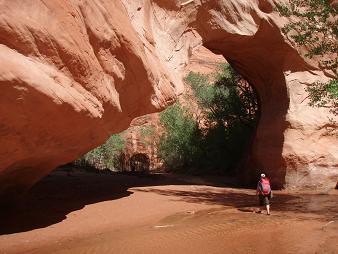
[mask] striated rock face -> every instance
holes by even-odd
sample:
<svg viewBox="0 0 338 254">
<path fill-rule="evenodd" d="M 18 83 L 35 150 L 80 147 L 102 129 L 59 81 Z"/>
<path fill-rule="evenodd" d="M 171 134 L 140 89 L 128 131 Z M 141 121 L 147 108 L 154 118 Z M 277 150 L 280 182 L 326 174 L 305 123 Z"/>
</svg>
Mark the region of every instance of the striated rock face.
<svg viewBox="0 0 338 254">
<path fill-rule="evenodd" d="M 73 160 L 80 155 L 103 142 L 110 134 L 127 128 L 132 119 L 143 114 L 158 111 L 174 100 L 176 92 L 168 71 L 163 67 L 160 59 L 153 50 L 153 46 L 139 35 L 132 26 L 127 11 L 121 1 L 70 1 L 66 0 L 36 1 L 18 1 L 0 1 L 0 82 L 1 86 L 0 101 L 0 192 L 16 192 L 28 187 L 59 165 Z"/>
<path fill-rule="evenodd" d="M 145 116 L 139 117 L 133 120 L 130 127 L 127 131 L 122 134 L 122 136 L 125 141 L 125 147 L 123 152 L 124 164 L 123 170 L 128 171 L 136 170 L 132 167 L 131 162 L 132 158 L 140 154 L 144 157 L 148 158 L 149 162 L 149 167 L 144 170 L 154 171 L 158 172 L 163 170 L 163 163 L 158 156 L 157 144 L 158 140 L 158 135 L 163 132 L 160 123 L 160 117 L 159 113 L 154 113 Z"/>
<path fill-rule="evenodd" d="M 161 134 L 164 131 L 160 123 L 160 113 L 153 113 L 148 115 L 135 118 L 131 123 L 129 128 L 122 135 L 126 142 L 125 145 L 124 155 L 125 161 L 124 170 L 131 170 L 130 163 L 130 159 L 137 154 L 142 154 L 148 157 L 150 162 L 149 171 L 159 171 L 164 170 L 163 161 L 158 156 L 157 145 Z M 215 75 L 219 70 L 219 65 L 226 62 L 223 56 L 214 54 L 209 50 L 202 46 L 193 49 L 188 63 L 183 70 L 183 76 L 186 77 L 191 72 L 200 73 L 206 75 Z M 194 96 L 190 86 L 184 83 L 184 89 L 177 99 L 181 105 L 190 108 L 191 112 L 198 115 L 200 111 L 196 102 L 192 105 L 192 100 L 187 100 L 186 96 L 189 95 Z"/>
<path fill-rule="evenodd" d="M 224 56 L 257 90 L 261 104 L 261 117 L 251 152 L 243 165 L 243 181 L 255 179 L 257 172 L 262 170 L 269 174 L 276 187 L 297 187 L 329 185 L 334 186 L 338 176 L 338 142 L 336 136 L 329 135 L 330 129 L 338 128 L 336 124 L 329 121 L 327 110 L 308 107 L 304 88 L 312 81 L 329 79 L 315 65 L 302 57 L 281 34 L 280 28 L 285 21 L 273 12 L 272 0 L 212 0 L 208 1 L 196 0 L 93 0 L 89 1 L 63 0 L 15 0 L 0 2 L 0 146 L 0 193 L 20 192 L 33 184 L 56 166 L 71 161 L 104 141 L 110 134 L 126 129 L 133 118 L 144 114 L 159 111 L 172 102 L 182 90 L 182 70 L 187 64 L 193 48 L 202 44 L 209 49 Z"/>
</svg>

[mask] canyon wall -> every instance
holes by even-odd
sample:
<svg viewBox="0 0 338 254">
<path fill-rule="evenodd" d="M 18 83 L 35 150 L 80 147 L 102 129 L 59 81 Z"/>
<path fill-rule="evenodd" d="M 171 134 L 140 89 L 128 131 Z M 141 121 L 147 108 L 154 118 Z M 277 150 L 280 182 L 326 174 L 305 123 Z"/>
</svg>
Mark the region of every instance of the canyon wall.
<svg viewBox="0 0 338 254">
<path fill-rule="evenodd" d="M 261 107 L 261 116 L 251 150 L 242 166 L 243 181 L 252 181 L 261 170 L 269 174 L 275 187 L 334 187 L 338 177 L 338 161 L 337 136 L 330 135 L 330 131 L 337 128 L 337 124 L 329 119 L 328 110 L 309 107 L 305 90 L 307 85 L 318 80 L 324 81 L 328 79 L 315 63 L 303 58 L 281 33 L 280 29 L 287 21 L 274 12 L 272 0 L 191 0 L 187 1 L 173 0 L 93 0 L 89 1 L 43 0 L 0 1 L 0 123 L 0 192 L 9 197 L 13 194 L 22 192 L 59 165 L 69 162 L 101 143 L 111 134 L 126 129 L 135 117 L 161 110 L 173 102 L 182 91 L 182 74 L 194 48 L 203 45 L 214 52 L 223 55 L 256 89 L 259 95 Z"/>
<path fill-rule="evenodd" d="M 154 113 L 136 118 L 132 121 L 130 127 L 122 133 L 122 137 L 125 141 L 125 147 L 123 152 L 124 164 L 123 170 L 131 170 L 130 163 L 130 159 L 137 154 L 141 154 L 148 157 L 150 162 L 149 170 L 158 172 L 167 170 L 163 164 L 163 160 L 160 159 L 158 155 L 158 146 L 160 138 L 164 131 L 160 121 L 160 113 Z M 183 77 L 186 77 L 190 72 L 199 73 L 208 76 L 210 80 L 214 80 L 214 77 L 220 72 L 220 65 L 226 63 L 226 59 L 221 55 L 216 55 L 209 50 L 202 46 L 193 49 L 188 63 L 184 68 L 183 73 Z M 190 112 L 191 113 L 196 116 L 201 114 L 201 110 L 198 105 L 193 92 L 190 85 L 184 82 L 184 87 L 182 93 L 177 97 L 177 101 L 184 107 L 189 108 Z"/>
<path fill-rule="evenodd" d="M 126 129 L 133 118 L 144 114 L 158 111 L 174 101 L 179 83 L 173 84 L 172 74 L 162 65 L 162 61 L 154 52 L 150 43 L 142 39 L 132 26 L 127 11 L 121 1 L 23 1 L 0 1 L 0 81 L 1 85 L 0 102 L 0 192 L 5 193 L 20 192 L 26 189 L 57 166 L 72 161 L 82 154 L 103 142 L 109 135 Z"/>
</svg>

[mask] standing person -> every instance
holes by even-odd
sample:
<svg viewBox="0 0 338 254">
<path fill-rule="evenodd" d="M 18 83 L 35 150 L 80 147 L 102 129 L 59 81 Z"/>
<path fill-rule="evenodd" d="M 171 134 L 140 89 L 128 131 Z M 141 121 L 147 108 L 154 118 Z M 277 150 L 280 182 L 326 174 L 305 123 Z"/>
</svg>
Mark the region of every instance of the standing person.
<svg viewBox="0 0 338 254">
<path fill-rule="evenodd" d="M 268 179 L 264 173 L 262 173 L 260 179 L 260 180 L 257 185 L 256 195 L 258 195 L 259 199 L 259 204 L 260 206 L 264 206 L 266 207 L 267 215 L 270 215 L 270 203 L 269 201 L 272 196 L 272 193 L 269 179 Z"/>
</svg>

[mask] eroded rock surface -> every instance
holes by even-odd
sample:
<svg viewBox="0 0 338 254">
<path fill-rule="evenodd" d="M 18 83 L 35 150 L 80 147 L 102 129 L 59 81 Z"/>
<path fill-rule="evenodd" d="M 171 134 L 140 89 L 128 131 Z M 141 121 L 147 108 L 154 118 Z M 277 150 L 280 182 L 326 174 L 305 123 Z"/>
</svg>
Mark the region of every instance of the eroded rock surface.
<svg viewBox="0 0 338 254">
<path fill-rule="evenodd" d="M 123 169 L 126 170 L 131 170 L 130 163 L 130 158 L 137 154 L 142 154 L 148 157 L 150 162 L 150 167 L 148 168 L 152 171 L 159 171 L 164 170 L 163 162 L 158 155 L 158 147 L 159 139 L 164 130 L 160 122 L 160 113 L 154 113 L 136 118 L 131 122 L 131 126 L 127 131 L 123 132 L 123 137 L 126 142 L 122 158 L 124 158 Z M 193 49 L 189 62 L 184 68 L 183 75 L 185 77 L 191 72 L 199 73 L 204 75 L 208 75 L 211 79 L 220 71 L 220 65 L 226 63 L 226 59 L 221 55 L 216 55 L 209 50 L 202 46 Z M 184 82 L 184 87 L 182 93 L 178 96 L 177 101 L 185 107 L 189 108 L 194 115 L 199 115 L 201 112 L 196 101 L 192 99 L 194 95 L 190 86 Z"/>
<path fill-rule="evenodd" d="M 268 173 L 276 187 L 296 187 L 330 185 L 334 186 L 338 175 L 338 160 L 337 137 L 328 134 L 338 126 L 328 120 L 328 110 L 308 107 L 304 88 L 313 81 L 329 79 L 316 65 L 303 58 L 283 37 L 279 28 L 286 22 L 274 12 L 272 0 L 212 0 L 208 1 L 196 0 L 187 1 L 179 0 L 96 0 L 86 1 L 46 0 L 0 1 L 0 81 L 1 85 L 0 102 L 0 193 L 18 192 L 30 186 L 58 165 L 71 161 L 104 141 L 110 134 L 126 129 L 133 118 L 148 113 L 159 111 L 172 102 L 182 90 L 182 70 L 188 63 L 192 50 L 201 44 L 213 51 L 221 54 L 257 89 L 261 104 L 261 117 L 251 152 L 243 165 L 243 180 L 254 179 L 258 171 L 262 170 Z"/>
<path fill-rule="evenodd" d="M 137 116 L 148 113 L 158 111 L 174 100 L 176 92 L 168 71 L 163 67 L 160 59 L 153 51 L 153 46 L 139 35 L 132 26 L 127 12 L 122 1 L 1 1 L 0 6 L 0 80 L 1 84 L 0 105 L 0 135 L 1 139 L 0 158 L 0 191 L 19 191 L 28 187 L 58 165 L 74 160 L 80 155 L 103 142 L 110 134 L 127 128 L 131 120 Z"/>
</svg>

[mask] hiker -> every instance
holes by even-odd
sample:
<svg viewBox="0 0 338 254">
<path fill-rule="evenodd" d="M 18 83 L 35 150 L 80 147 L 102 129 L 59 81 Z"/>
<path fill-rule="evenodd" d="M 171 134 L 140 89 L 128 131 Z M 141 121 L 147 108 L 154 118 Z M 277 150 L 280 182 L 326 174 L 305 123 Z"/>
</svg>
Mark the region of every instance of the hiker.
<svg viewBox="0 0 338 254">
<path fill-rule="evenodd" d="M 272 196 L 272 193 L 269 179 L 268 179 L 264 173 L 262 173 L 260 179 L 260 180 L 257 185 L 256 195 L 258 195 L 259 199 L 259 203 L 260 207 L 264 206 L 266 207 L 267 215 L 270 215 L 270 203 L 269 201 Z M 260 212 L 261 212 L 261 210 L 257 211 Z"/>
</svg>

